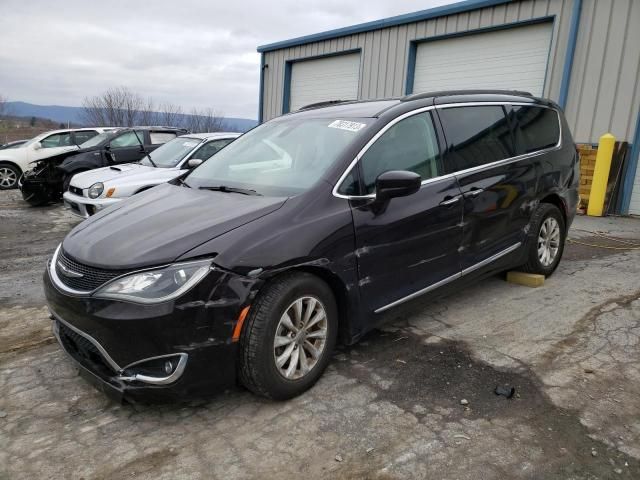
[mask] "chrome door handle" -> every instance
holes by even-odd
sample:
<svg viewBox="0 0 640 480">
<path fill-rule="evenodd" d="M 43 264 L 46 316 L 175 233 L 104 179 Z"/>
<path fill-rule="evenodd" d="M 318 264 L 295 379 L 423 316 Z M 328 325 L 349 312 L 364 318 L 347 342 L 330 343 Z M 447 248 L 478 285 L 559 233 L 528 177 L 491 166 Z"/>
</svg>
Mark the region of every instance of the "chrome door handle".
<svg viewBox="0 0 640 480">
<path fill-rule="evenodd" d="M 439 205 L 444 206 L 452 205 L 458 202 L 459 201 L 461 196 L 460 195 L 456 195 L 456 196 L 448 198 L 447 197 L 439 203 Z"/>
<path fill-rule="evenodd" d="M 485 190 L 481 188 L 474 188 L 464 193 L 465 196 L 471 197 L 475 197 L 482 193 Z"/>
</svg>

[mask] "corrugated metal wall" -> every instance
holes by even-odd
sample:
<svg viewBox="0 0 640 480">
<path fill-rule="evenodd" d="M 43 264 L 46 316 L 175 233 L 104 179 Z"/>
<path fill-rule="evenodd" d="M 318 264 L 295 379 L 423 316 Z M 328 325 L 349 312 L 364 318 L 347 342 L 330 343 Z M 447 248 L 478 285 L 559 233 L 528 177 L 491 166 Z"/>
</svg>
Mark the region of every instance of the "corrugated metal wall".
<svg viewBox="0 0 640 480">
<path fill-rule="evenodd" d="M 611 132 L 620 140 L 632 141 L 636 119 L 640 106 L 640 87 L 637 80 L 640 70 L 640 0 L 584 0 L 583 4 L 566 112 L 577 141 L 596 143 L 603 133 Z"/>
<path fill-rule="evenodd" d="M 411 40 L 425 38 L 524 21 L 547 16 L 555 16 L 551 48 L 544 92 L 544 96 L 557 100 L 559 95 L 570 27 L 573 0 L 525 0 L 383 29 L 278 50 L 265 53 L 264 90 L 263 117 L 265 121 L 282 113 L 285 61 L 299 59 L 360 48 L 362 52 L 360 73 L 359 98 L 365 99 L 405 95 L 409 46 Z M 631 140 L 635 119 L 640 103 L 640 92 L 637 79 L 640 60 L 640 0 L 584 0 L 567 106 L 567 117 L 577 142 L 596 142 L 600 135 L 610 129 L 621 140 Z"/>
</svg>

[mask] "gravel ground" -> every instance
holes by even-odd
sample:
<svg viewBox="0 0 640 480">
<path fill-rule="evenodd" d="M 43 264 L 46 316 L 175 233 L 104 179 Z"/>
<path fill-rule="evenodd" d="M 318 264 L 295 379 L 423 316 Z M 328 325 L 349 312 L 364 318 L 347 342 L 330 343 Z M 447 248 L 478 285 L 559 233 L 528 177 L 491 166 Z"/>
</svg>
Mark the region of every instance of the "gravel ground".
<svg viewBox="0 0 640 480">
<path fill-rule="evenodd" d="M 141 478 L 160 479 L 265 479 L 283 475 L 343 479 L 367 478 L 374 479 L 587 479 L 640 478 L 640 251 L 628 242 L 640 243 L 640 220 L 620 218 L 594 219 L 580 216 L 573 225 L 565 256 L 556 274 L 537 290 L 507 283 L 500 277 L 490 278 L 454 297 L 436 301 L 418 300 L 390 313 L 385 327 L 370 334 L 352 348 L 339 347 L 327 372 L 313 390 L 289 402 L 261 400 L 238 387 L 211 398 L 170 405 L 117 405 L 87 384 L 53 341 L 40 283 L 46 258 L 77 220 L 58 206 L 28 208 L 13 191 L 0 193 L 0 244 L 2 248 L 0 303 L 0 479 L 68 478 L 73 479 Z M 512 400 L 493 394 L 496 384 L 516 387 Z"/>
</svg>

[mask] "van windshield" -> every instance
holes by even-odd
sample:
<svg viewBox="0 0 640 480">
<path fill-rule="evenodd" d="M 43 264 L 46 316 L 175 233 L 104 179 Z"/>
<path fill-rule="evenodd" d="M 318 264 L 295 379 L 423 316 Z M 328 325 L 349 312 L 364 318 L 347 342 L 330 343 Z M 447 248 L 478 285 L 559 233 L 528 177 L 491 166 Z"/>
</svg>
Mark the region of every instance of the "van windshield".
<svg viewBox="0 0 640 480">
<path fill-rule="evenodd" d="M 216 162 L 206 162 L 195 169 L 185 179 L 187 185 L 196 188 L 226 187 L 252 190 L 261 195 L 274 196 L 292 196 L 307 190 L 317 182 L 345 149 L 373 122 L 372 118 L 297 118 L 293 116 L 265 123 L 242 136 L 215 155 Z"/>
</svg>

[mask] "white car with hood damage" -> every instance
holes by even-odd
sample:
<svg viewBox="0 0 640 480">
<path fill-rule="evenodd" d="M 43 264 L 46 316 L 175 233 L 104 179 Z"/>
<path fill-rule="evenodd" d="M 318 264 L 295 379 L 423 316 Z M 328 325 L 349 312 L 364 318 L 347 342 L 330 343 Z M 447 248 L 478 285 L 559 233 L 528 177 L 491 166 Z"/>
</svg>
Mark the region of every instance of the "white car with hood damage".
<svg viewBox="0 0 640 480">
<path fill-rule="evenodd" d="M 64 204 L 75 214 L 86 218 L 107 207 L 159 184 L 165 183 L 177 177 L 207 160 L 221 149 L 240 135 L 239 133 L 219 132 L 215 133 L 190 134 L 181 136 L 164 144 L 145 157 L 139 163 L 119 164 L 79 173 L 72 177 L 68 189 L 63 195 Z"/>
</svg>

